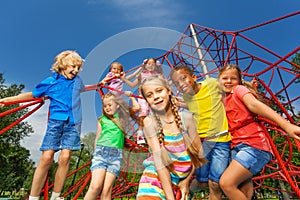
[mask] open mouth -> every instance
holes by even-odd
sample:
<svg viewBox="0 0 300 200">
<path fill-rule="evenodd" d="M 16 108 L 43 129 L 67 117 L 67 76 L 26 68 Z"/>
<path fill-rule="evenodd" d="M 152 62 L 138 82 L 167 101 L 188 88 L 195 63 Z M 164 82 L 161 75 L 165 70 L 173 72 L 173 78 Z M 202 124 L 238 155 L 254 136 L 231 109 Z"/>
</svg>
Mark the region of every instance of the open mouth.
<svg viewBox="0 0 300 200">
<path fill-rule="evenodd" d="M 154 103 L 156 105 L 161 105 L 163 102 L 163 100 L 161 100 Z"/>
</svg>

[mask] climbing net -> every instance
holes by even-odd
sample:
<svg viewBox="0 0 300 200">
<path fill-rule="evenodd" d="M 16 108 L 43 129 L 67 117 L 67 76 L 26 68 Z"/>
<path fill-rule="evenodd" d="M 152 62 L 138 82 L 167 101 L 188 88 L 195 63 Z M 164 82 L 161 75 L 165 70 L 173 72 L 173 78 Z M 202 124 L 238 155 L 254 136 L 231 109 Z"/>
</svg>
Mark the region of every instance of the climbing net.
<svg viewBox="0 0 300 200">
<path fill-rule="evenodd" d="M 300 105 L 300 97 L 297 91 L 300 74 L 300 66 L 291 62 L 291 58 L 300 50 L 300 46 L 283 56 L 279 55 L 247 37 L 245 33 L 250 30 L 296 15 L 300 14 L 300 11 L 294 13 L 254 26 L 237 31 L 227 31 L 217 30 L 195 24 L 190 24 L 186 29 L 173 48 L 158 58 L 165 68 L 171 69 L 175 66 L 184 64 L 192 67 L 199 80 L 207 76 L 216 77 L 219 69 L 226 64 L 237 64 L 242 68 L 244 79 L 249 81 L 256 80 L 258 84 L 258 89 L 264 101 L 290 122 L 297 124 L 299 121 L 298 109 L 294 105 Z M 299 159 L 300 145 L 299 141 L 294 140 L 287 136 L 285 132 L 276 124 L 262 117 L 259 117 L 265 128 L 265 132 L 274 153 L 274 157 L 259 174 L 253 177 L 256 195 L 259 196 L 263 188 L 275 191 L 279 194 L 289 193 L 288 194 L 300 197 L 300 170 Z M 142 166 L 142 162 L 148 152 L 147 148 L 137 145 L 134 141 L 126 140 L 127 143 L 121 173 L 116 182 L 113 189 L 113 198 L 129 198 L 135 196 Z M 62 197 L 66 197 L 72 193 L 74 194 L 73 199 L 77 199 L 87 187 L 92 174 L 88 171 L 77 178 L 75 183 L 71 187 L 66 189 Z M 20 107 L 13 110 L 0 113 L 0 118 L 8 114 L 32 105 L 38 104 L 33 110 L 0 131 L 0 135 L 38 109 L 43 103 L 45 99 L 32 99 L 29 104 Z M 103 95 L 103 88 L 112 89 L 104 85 L 95 84 L 86 88 L 88 90 L 96 90 L 101 95 Z M 67 175 L 70 177 L 81 170 L 88 168 L 91 162 L 89 162 Z M 44 189 L 44 199 L 48 199 L 48 189 L 54 186 L 47 182 Z M 133 122 L 131 130 L 134 134 L 137 131 Z M 13 103 L 23 103 L 21 102 L 10 102 Z"/>
<path fill-rule="evenodd" d="M 173 48 L 161 57 L 162 62 L 167 64 L 171 68 L 177 65 L 191 65 L 199 80 L 207 76 L 216 76 L 220 68 L 227 64 L 237 64 L 242 68 L 244 79 L 249 81 L 255 80 L 259 83 L 257 88 L 266 104 L 270 105 L 274 109 L 282 116 L 293 123 L 299 122 L 299 112 L 294 105 L 300 104 L 297 81 L 300 79 L 300 66 L 290 61 L 292 57 L 300 50 L 300 46 L 283 56 L 279 55 L 247 37 L 244 33 L 247 31 L 300 13 L 300 11 L 292 14 L 261 24 L 238 31 L 226 31 L 216 30 L 195 24 L 189 25 L 182 36 Z M 300 197 L 300 188 L 299 190 L 300 176 L 299 154 L 300 148 L 299 141 L 289 138 L 283 130 L 276 124 L 262 117 L 259 117 L 265 128 L 265 132 L 274 153 L 274 157 L 264 169 L 258 175 L 253 178 L 257 195 L 261 195 L 261 188 L 267 188 L 281 194 L 287 192 L 290 194 Z M 243 47 L 247 45 L 247 49 Z"/>
</svg>

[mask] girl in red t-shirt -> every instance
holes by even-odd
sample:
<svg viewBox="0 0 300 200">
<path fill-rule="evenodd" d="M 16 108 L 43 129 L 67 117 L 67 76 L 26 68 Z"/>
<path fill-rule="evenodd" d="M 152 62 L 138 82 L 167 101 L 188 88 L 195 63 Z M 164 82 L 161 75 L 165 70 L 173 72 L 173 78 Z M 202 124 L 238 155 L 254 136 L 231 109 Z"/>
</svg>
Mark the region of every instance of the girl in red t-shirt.
<svg viewBox="0 0 300 200">
<path fill-rule="evenodd" d="M 262 125 L 255 120 L 255 115 L 260 115 L 273 121 L 277 124 L 292 137 L 299 140 L 300 127 L 290 123 L 269 107 L 256 98 L 257 96 L 250 83 L 243 80 L 240 68 L 236 65 L 228 65 L 220 69 L 218 77 L 220 86 L 225 96 L 224 101 L 225 108 L 232 137 L 231 153 L 232 157 L 232 161 L 221 177 L 220 181 L 220 185 L 223 191 L 229 199 L 236 199 L 240 200 L 247 199 L 251 199 L 253 192 L 252 176 L 262 170 L 262 169 L 270 160 L 272 156 L 272 151 L 268 140 L 265 135 Z"/>
</svg>

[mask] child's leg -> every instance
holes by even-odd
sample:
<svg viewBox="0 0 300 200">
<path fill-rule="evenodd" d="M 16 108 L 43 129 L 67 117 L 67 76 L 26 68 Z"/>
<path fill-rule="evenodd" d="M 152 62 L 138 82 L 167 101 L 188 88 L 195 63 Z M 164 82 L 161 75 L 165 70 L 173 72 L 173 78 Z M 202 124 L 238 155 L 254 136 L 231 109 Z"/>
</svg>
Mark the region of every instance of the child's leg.
<svg viewBox="0 0 300 200">
<path fill-rule="evenodd" d="M 52 150 L 46 150 L 44 151 L 43 151 L 37 167 L 35 171 L 32 183 L 30 194 L 31 197 L 36 197 L 40 196 L 41 191 L 44 186 L 45 181 L 47 177 L 48 171 L 53 161 L 55 152 Z"/>
<path fill-rule="evenodd" d="M 96 198 L 100 193 L 102 189 L 104 184 L 104 180 L 106 172 L 106 170 L 104 169 L 96 169 L 92 171 L 92 177 L 90 185 L 88 190 L 84 198 L 84 200 L 92 200 L 96 199 Z"/>
<path fill-rule="evenodd" d="M 240 190 L 246 195 L 247 199 L 251 200 L 250 199 L 252 198 L 253 194 L 253 186 L 252 177 L 250 178 L 240 185 Z"/>
<path fill-rule="evenodd" d="M 223 194 L 219 184 L 220 179 L 222 175 L 226 169 L 229 163 L 230 157 L 230 143 L 228 142 L 210 142 L 206 141 L 208 142 L 203 142 L 204 150 L 205 153 L 209 152 L 207 155 L 209 159 L 210 164 L 209 173 L 209 199 L 212 200 L 221 200 L 222 198 L 222 194 Z"/>
<path fill-rule="evenodd" d="M 67 175 L 69 168 L 70 159 L 72 154 L 72 150 L 62 149 L 58 159 L 58 167 L 55 175 L 54 186 L 53 191 L 57 193 L 59 193 L 61 192 Z"/>
<path fill-rule="evenodd" d="M 252 173 L 243 166 L 238 162 L 236 160 L 232 160 L 232 161 L 221 177 L 220 181 L 220 185 L 223 191 L 228 198 L 232 200 L 236 199 L 237 200 L 247 200 L 248 198 L 244 192 L 246 191 L 241 191 L 239 187 L 240 184 L 246 181 L 248 181 L 248 179 L 252 177 Z"/>
<path fill-rule="evenodd" d="M 101 195 L 102 198 L 106 200 L 110 200 L 112 195 L 111 192 L 112 194 L 112 187 L 114 182 L 116 178 L 116 175 L 112 173 L 108 172 L 106 172 L 103 188 Z"/>
<path fill-rule="evenodd" d="M 221 188 L 220 189 L 219 183 L 215 182 L 211 180 L 209 180 L 209 200 L 221 200 L 222 198 L 222 193 L 223 195 Z"/>
<path fill-rule="evenodd" d="M 137 136 L 137 143 L 140 144 L 145 144 L 146 142 L 144 138 L 143 129 L 143 121 L 145 118 L 145 116 L 140 116 L 138 119 L 138 123 L 139 127 L 138 125 Z"/>
</svg>

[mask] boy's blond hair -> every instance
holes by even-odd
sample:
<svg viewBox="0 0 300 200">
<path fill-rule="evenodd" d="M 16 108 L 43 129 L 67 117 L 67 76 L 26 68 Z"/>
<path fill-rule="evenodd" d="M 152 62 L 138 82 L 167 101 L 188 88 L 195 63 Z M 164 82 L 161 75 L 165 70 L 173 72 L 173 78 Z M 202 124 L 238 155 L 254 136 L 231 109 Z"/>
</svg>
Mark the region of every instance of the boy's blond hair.
<svg viewBox="0 0 300 200">
<path fill-rule="evenodd" d="M 83 60 L 80 55 L 76 52 L 71 50 L 67 50 L 60 53 L 55 57 L 54 62 L 52 66 L 51 70 L 58 73 L 61 73 L 61 71 L 66 69 L 67 66 L 79 66 L 81 69 L 83 61 Z"/>
</svg>

